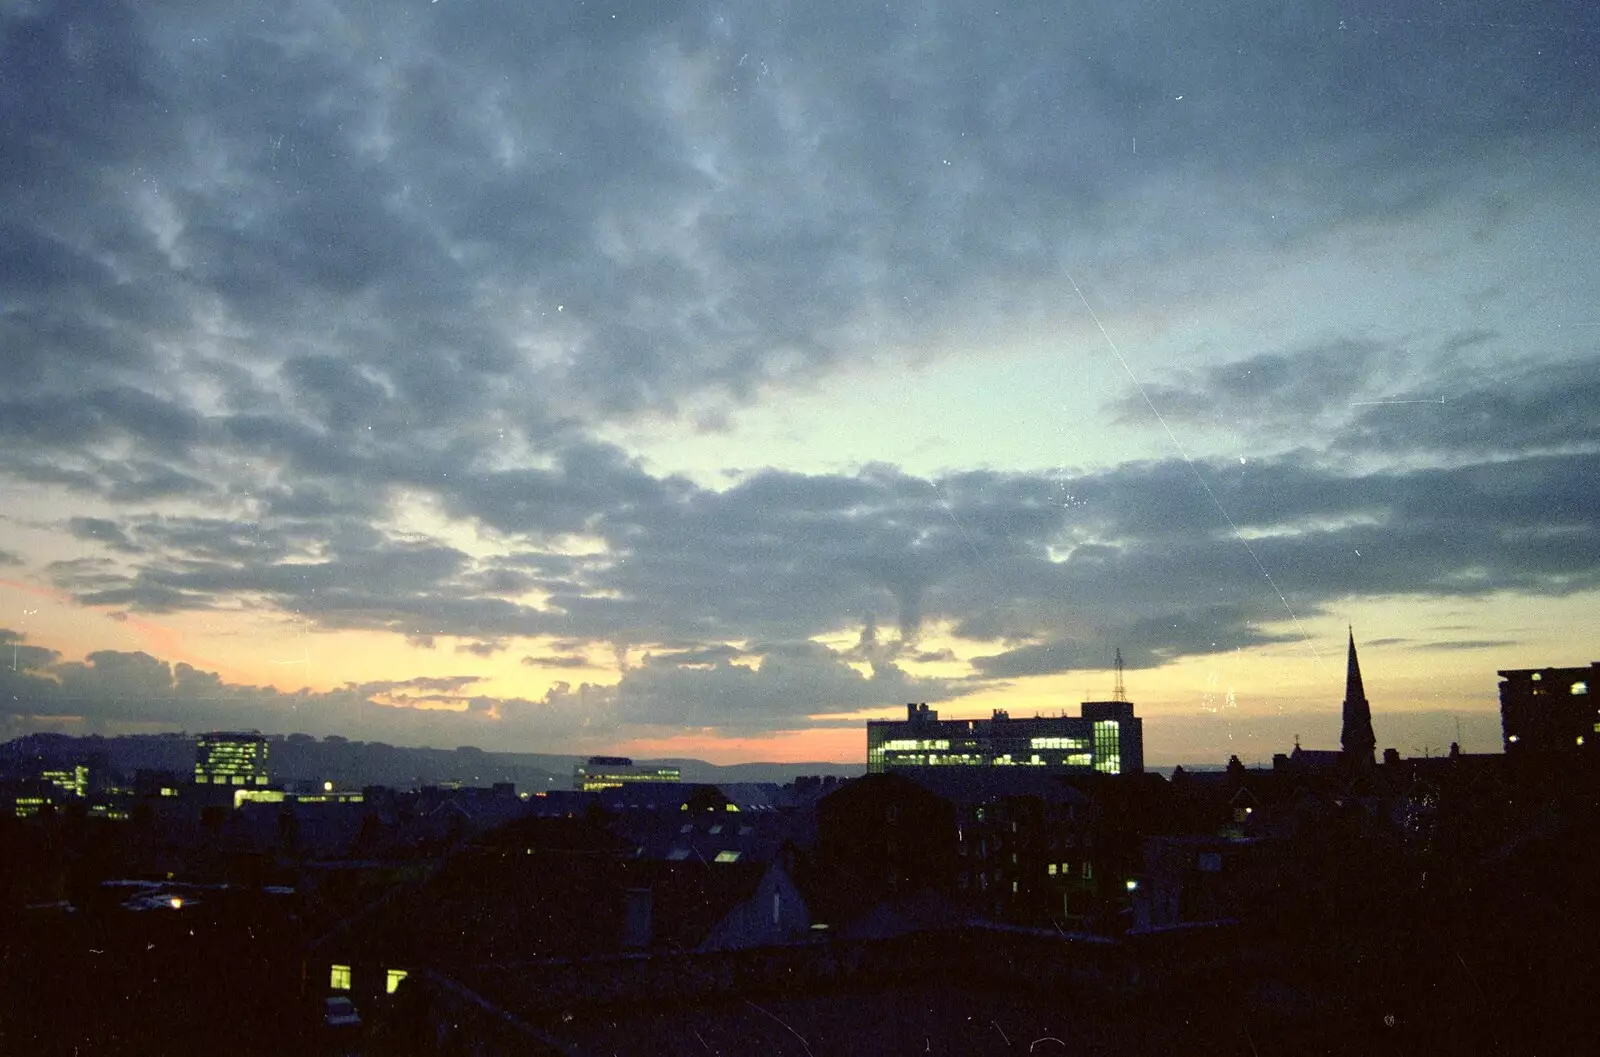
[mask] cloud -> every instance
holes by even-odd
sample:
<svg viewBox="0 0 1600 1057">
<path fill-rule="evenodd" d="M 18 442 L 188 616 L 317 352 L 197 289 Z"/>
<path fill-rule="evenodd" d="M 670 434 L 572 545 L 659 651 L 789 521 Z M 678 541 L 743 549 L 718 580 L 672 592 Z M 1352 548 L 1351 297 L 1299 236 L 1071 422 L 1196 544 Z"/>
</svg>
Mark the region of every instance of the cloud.
<svg viewBox="0 0 1600 1057">
<path fill-rule="evenodd" d="M 0 725 L 20 730 L 68 720 L 79 733 L 109 733 L 158 725 L 191 730 L 252 728 L 278 732 L 348 733 L 353 714 L 363 713 L 366 730 L 399 744 L 468 744 L 510 738 L 523 743 L 577 743 L 587 736 L 605 741 L 616 736 L 616 726 L 607 709 L 607 696 L 585 687 L 558 686 L 540 699 L 490 698 L 469 693 L 480 677 L 468 675 L 365 682 L 326 692 L 288 692 L 233 683 L 184 663 L 174 665 L 143 652 L 95 651 L 80 661 L 65 661 L 58 652 L 25 644 L 20 633 L 0 628 L 0 641 L 18 661 L 0 668 Z"/>
<path fill-rule="evenodd" d="M 1384 385 L 1383 374 L 1375 370 L 1385 349 L 1370 341 L 1339 339 L 1299 349 L 1260 353 L 1241 359 L 1180 372 L 1175 379 L 1149 382 L 1111 406 L 1119 421 L 1125 423 L 1147 419 L 1152 405 L 1165 420 L 1217 427 L 1236 427 L 1242 423 L 1301 429 L 1318 422 L 1342 421 L 1349 416 L 1351 401 Z"/>
<path fill-rule="evenodd" d="M 737 663 L 729 659 L 712 660 L 652 657 L 625 672 L 615 692 L 618 716 L 624 723 L 708 730 L 730 733 L 793 729 L 811 725 L 808 717 L 831 713 L 842 714 L 914 700 L 946 700 L 972 691 L 954 680 L 913 677 L 891 663 L 872 664 L 870 674 L 864 674 L 847 664 L 839 653 L 813 642 L 774 643 L 751 650 Z"/>
<path fill-rule="evenodd" d="M 1086 669 L 1105 670 L 1118 650 L 1129 669 L 1152 669 L 1180 656 L 1213 654 L 1266 644 L 1295 641 L 1298 635 L 1266 632 L 1244 616 L 1243 610 L 1233 607 L 1214 607 L 1131 620 L 1115 626 L 1096 629 L 1085 638 L 1072 640 L 1059 639 L 1026 645 L 994 655 L 974 657 L 971 665 L 982 677 L 1015 678 Z"/>
<path fill-rule="evenodd" d="M 63 2 L 7 6 L 0 18 L 0 284 L 0 473 L 10 494 L 41 494 L 80 553 L 36 570 L 83 604 L 125 613 L 280 611 L 327 629 L 377 630 L 479 656 L 510 647 L 552 672 L 647 649 L 616 688 L 579 687 L 508 713 L 612 715 L 757 730 L 840 709 L 962 693 L 969 682 L 920 681 L 897 665 L 955 661 L 956 651 L 919 645 L 931 626 L 979 644 L 973 682 L 1098 665 L 1119 644 L 1134 666 L 1275 641 L 1287 615 L 1312 616 L 1355 594 L 1432 596 L 1578 592 L 1596 587 L 1596 382 L 1582 351 L 1532 351 L 1522 330 L 1423 322 L 1399 338 L 1356 323 L 1307 342 L 1254 338 L 1224 352 L 1201 346 L 1145 392 L 1177 430 L 1236 430 L 1261 451 L 1249 464 L 1167 458 L 1047 472 L 971 467 L 916 474 L 888 464 L 811 474 L 760 466 L 715 488 L 669 472 L 608 439 L 642 423 L 716 422 L 739 410 L 980 349 L 1003 350 L 1029 319 L 1059 316 L 1066 261 L 1137 318 L 1150 306 L 1249 304 L 1255 275 L 1370 242 L 1424 256 L 1454 251 L 1397 233 L 1458 223 L 1485 231 L 1589 186 L 1557 161 L 1600 117 L 1589 12 L 1505 14 L 1516 33 L 1397 16 L 1391 6 L 1356 3 L 1331 24 L 1321 7 L 1254 0 L 1216 12 L 1163 1 L 1088 4 L 1068 18 L 1046 7 L 887 9 L 828 0 L 777 13 L 703 4 L 430 4 L 379 13 L 306 2 L 157 6 Z M 106 656 L 106 671 L 178 686 L 151 663 Z M 836 654 L 780 645 L 855 632 L 856 646 Z M 101 684 L 96 659 L 52 676 Z M 1110 411 L 1144 418 L 1144 397 L 1127 393 Z M 518 640 L 562 641 L 546 658 Z M 978 376 L 1000 391 L 1008 364 Z"/>
<path fill-rule="evenodd" d="M 650 501 L 613 503 L 602 481 L 584 524 L 601 548 L 581 556 L 531 548 L 533 540 L 562 538 L 532 522 L 502 522 L 530 542 L 508 556 L 475 558 L 448 546 L 344 522 L 263 528 L 259 547 L 251 524 L 135 519 L 115 529 L 149 550 L 105 563 L 55 566 L 55 581 L 87 604 L 154 612 L 227 607 L 253 598 L 328 628 L 369 628 L 411 636 L 454 636 L 485 642 L 554 635 L 604 649 L 629 644 L 715 651 L 733 644 L 799 640 L 861 627 L 852 657 L 886 663 L 908 656 L 923 621 L 936 618 L 970 640 L 1013 642 L 1013 650 L 976 661 L 979 673 L 1006 677 L 1099 664 L 1119 645 L 1134 666 L 1278 641 L 1274 625 L 1311 615 L 1351 594 L 1479 597 L 1506 590 L 1562 595 L 1600 585 L 1600 508 L 1584 483 L 1600 472 L 1600 454 L 1538 455 L 1456 466 L 1348 473 L 1298 453 L 1241 466 L 1223 461 L 1133 463 L 1069 479 L 1026 473 L 964 472 L 929 481 L 877 466 L 853 475 L 760 474 L 719 492 L 671 479 L 669 488 L 636 490 Z M 888 640 L 861 615 L 896 612 L 899 635 Z M 526 598 L 527 569 L 541 567 L 539 602 Z M 712 652 L 696 661 L 742 659 Z"/>
<path fill-rule="evenodd" d="M 572 669 L 593 667 L 592 662 L 582 655 L 561 655 L 545 656 L 525 655 L 521 660 L 522 664 L 527 666 L 550 669 Z"/>
<path fill-rule="evenodd" d="M 1475 640 L 1458 640 L 1418 643 L 1409 648 L 1425 651 L 1447 651 L 1492 649 L 1520 645 L 1517 640 L 1501 639 L 1479 639 Z"/>
</svg>

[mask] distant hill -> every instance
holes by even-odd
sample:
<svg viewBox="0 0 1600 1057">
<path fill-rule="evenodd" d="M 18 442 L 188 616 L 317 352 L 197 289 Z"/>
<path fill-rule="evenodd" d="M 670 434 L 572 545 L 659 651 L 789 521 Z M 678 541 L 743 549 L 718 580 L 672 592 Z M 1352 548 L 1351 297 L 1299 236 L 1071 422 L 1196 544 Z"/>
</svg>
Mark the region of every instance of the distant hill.
<svg viewBox="0 0 1600 1057">
<path fill-rule="evenodd" d="M 469 746 L 452 749 L 416 748 L 330 737 L 319 740 L 303 733 L 273 739 L 270 761 L 275 782 L 330 781 L 345 787 L 377 785 L 405 788 L 451 782 L 480 787 L 510 781 L 523 791 L 570 788 L 573 769 L 585 756 L 535 753 L 495 753 Z M 81 760 L 101 760 L 112 771 L 128 776 L 140 769 L 188 773 L 194 765 L 194 739 L 188 735 L 170 734 L 112 737 L 33 734 L 0 745 L 0 777 Z M 640 765 L 679 767 L 685 782 L 788 782 L 798 775 L 860 775 L 864 766 L 832 763 L 752 763 L 722 766 L 695 759 L 637 760 Z"/>
</svg>

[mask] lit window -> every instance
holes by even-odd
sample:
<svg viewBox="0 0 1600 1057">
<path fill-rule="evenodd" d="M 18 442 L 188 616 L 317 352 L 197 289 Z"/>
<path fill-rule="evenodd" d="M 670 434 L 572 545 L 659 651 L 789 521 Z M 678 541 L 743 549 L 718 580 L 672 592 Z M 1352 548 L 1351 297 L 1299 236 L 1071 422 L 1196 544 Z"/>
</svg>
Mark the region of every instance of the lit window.
<svg viewBox="0 0 1600 1057">
<path fill-rule="evenodd" d="M 1048 874 L 1055 877 L 1058 873 L 1058 867 L 1056 863 L 1048 864 Z"/>
<path fill-rule="evenodd" d="M 1531 681 L 1537 682 L 1542 680 L 1542 674 L 1537 672 L 1531 674 Z"/>
<path fill-rule="evenodd" d="M 736 862 L 740 858 L 741 852 L 736 850 L 727 850 L 716 853 L 714 861 L 720 863 L 729 863 Z"/>
<path fill-rule="evenodd" d="M 1520 741 L 1520 736 L 1513 734 L 1508 737 L 1508 741 L 1511 743 L 1516 743 Z"/>
<path fill-rule="evenodd" d="M 1585 739 L 1582 735 L 1576 736 L 1576 745 L 1582 747 L 1585 743 Z"/>
<path fill-rule="evenodd" d="M 1018 893 L 1018 882 L 1014 880 L 1011 883 L 1011 890 L 1013 894 Z"/>
<path fill-rule="evenodd" d="M 408 975 L 406 970 L 398 969 L 388 969 L 386 976 L 386 993 L 391 994 L 395 993 L 401 981 L 405 979 Z"/>
<path fill-rule="evenodd" d="M 1581 695 L 1587 695 L 1588 691 L 1587 681 L 1579 681 L 1572 684 L 1570 690 L 1571 694 L 1576 696 Z"/>
<path fill-rule="evenodd" d="M 347 965 L 333 964 L 331 968 L 330 977 L 330 989 L 335 990 L 349 990 L 351 986 L 351 968 Z"/>
</svg>

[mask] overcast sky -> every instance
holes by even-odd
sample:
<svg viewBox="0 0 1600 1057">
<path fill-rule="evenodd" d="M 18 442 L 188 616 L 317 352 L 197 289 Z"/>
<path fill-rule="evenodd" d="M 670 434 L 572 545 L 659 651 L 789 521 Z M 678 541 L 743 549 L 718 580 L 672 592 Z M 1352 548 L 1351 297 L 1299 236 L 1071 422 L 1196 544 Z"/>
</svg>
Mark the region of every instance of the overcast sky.
<svg viewBox="0 0 1600 1057">
<path fill-rule="evenodd" d="M 420 744 L 739 759 L 862 759 L 864 718 L 925 700 L 949 715 L 1052 712 L 1109 692 L 1117 647 L 1156 762 L 1337 743 L 1346 623 L 1356 626 L 1380 744 L 1418 753 L 1446 746 L 1460 717 L 1471 749 L 1495 747 L 1495 669 L 1589 662 L 1600 595 L 1600 59 L 1600 17 L 1589 3 L 1343 2 L 795 3 L 206 0 L 176 4 L 0 0 L 0 550 L 0 734 L 248 727 Z"/>
</svg>

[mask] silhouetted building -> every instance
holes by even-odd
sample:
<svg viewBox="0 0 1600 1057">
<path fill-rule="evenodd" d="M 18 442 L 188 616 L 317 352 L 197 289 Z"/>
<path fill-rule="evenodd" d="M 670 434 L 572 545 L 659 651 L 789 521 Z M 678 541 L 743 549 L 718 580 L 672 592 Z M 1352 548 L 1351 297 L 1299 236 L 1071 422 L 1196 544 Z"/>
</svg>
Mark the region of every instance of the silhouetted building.
<svg viewBox="0 0 1600 1057">
<path fill-rule="evenodd" d="M 1143 772 L 1142 720 L 1134 716 L 1130 701 L 1083 702 L 1079 717 L 1056 716 L 1012 719 L 1005 710 L 995 710 L 990 720 L 942 720 L 925 703 L 909 705 L 906 721 L 868 721 L 868 774 L 936 767 L 1033 768 L 1042 773 L 1138 774 Z"/>
<path fill-rule="evenodd" d="M 1356 649 L 1351 628 L 1347 659 L 1347 684 L 1343 707 L 1341 738 L 1341 748 L 1345 761 L 1353 765 L 1370 766 L 1375 762 L 1376 741 L 1372 723 L 1370 706 L 1366 698 Z"/>
<path fill-rule="evenodd" d="M 1505 754 L 1512 758 L 1526 758 L 1535 755 L 1597 760 L 1597 742 L 1600 737 L 1600 709 L 1590 691 L 1600 677 L 1600 662 L 1593 662 L 1588 667 L 1499 670 L 1501 710 Z"/>
<path fill-rule="evenodd" d="M 573 790 L 581 792 L 594 792 L 633 783 L 681 782 L 681 772 L 677 767 L 639 768 L 629 757 L 593 756 L 584 763 L 574 767 Z"/>
<path fill-rule="evenodd" d="M 255 732 L 213 732 L 197 737 L 194 783 L 198 785 L 231 786 L 265 786 L 269 783 L 268 743 L 265 737 Z"/>
</svg>

